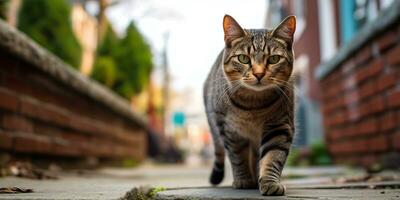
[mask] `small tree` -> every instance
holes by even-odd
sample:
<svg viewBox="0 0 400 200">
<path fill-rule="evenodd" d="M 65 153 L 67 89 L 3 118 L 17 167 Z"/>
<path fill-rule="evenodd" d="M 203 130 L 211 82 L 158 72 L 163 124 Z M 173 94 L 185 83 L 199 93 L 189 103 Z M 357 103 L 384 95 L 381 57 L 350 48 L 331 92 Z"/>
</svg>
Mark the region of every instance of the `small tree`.
<svg viewBox="0 0 400 200">
<path fill-rule="evenodd" d="M 151 51 L 149 46 L 146 42 L 143 37 L 137 29 L 132 21 L 127 28 L 125 37 L 121 40 L 120 45 L 120 52 L 118 52 L 117 59 L 118 64 L 117 67 L 117 81 L 115 87 L 116 91 L 126 98 L 130 98 L 133 95 L 141 92 L 144 87 L 148 84 L 153 65 L 152 62 L 152 56 Z"/>
<path fill-rule="evenodd" d="M 80 66 L 81 54 L 81 48 L 73 33 L 70 20 L 70 5 L 64 0 L 29 0 L 23 2 L 19 15 L 19 19 L 18 28 L 29 36 L 38 43 L 77 69 Z"/>
<path fill-rule="evenodd" d="M 150 48 L 142 36 L 133 23 L 131 23 L 127 28 L 125 37 L 121 39 L 118 38 L 109 24 L 104 37 L 97 51 L 97 56 L 92 75 L 94 79 L 106 85 L 125 98 L 130 99 L 135 94 L 139 93 L 148 84 L 152 67 L 152 56 Z"/>
<path fill-rule="evenodd" d="M 105 85 L 110 88 L 114 88 L 115 83 L 117 74 L 117 69 L 116 56 L 119 50 L 118 43 L 119 45 L 119 40 L 116 35 L 109 24 L 104 37 L 101 43 L 97 49 L 97 56 L 93 67 L 93 71 L 91 75 L 92 78 Z"/>
<path fill-rule="evenodd" d="M 94 69 L 92 73 L 92 78 L 102 83 L 108 87 L 111 88 L 114 86 L 116 78 L 116 65 L 113 58 L 109 56 L 99 56 L 96 60 L 94 64 Z"/>
<path fill-rule="evenodd" d="M 107 27 L 105 35 L 102 39 L 98 47 L 97 48 L 97 55 L 100 56 L 112 56 L 115 60 L 118 53 L 119 49 L 119 39 L 115 32 L 113 30 L 111 25 L 107 22 Z"/>
</svg>

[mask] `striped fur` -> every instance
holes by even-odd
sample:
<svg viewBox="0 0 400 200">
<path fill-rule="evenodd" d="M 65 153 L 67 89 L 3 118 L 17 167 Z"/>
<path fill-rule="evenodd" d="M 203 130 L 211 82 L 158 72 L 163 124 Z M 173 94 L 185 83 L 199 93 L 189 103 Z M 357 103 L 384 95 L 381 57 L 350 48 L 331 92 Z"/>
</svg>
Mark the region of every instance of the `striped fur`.
<svg viewBox="0 0 400 200">
<path fill-rule="evenodd" d="M 290 79 L 293 63 L 292 43 L 295 26 L 295 18 L 291 16 L 284 20 L 278 27 L 273 30 L 257 29 L 242 29 L 236 21 L 230 16 L 224 16 L 224 27 L 226 47 L 219 55 L 209 74 L 204 86 L 204 99 L 207 116 L 214 143 L 215 155 L 215 160 L 210 180 L 213 185 L 217 185 L 222 181 L 224 174 L 224 160 L 226 151 L 232 165 L 233 177 L 233 187 L 239 189 L 258 187 L 262 195 L 284 195 L 286 189 L 280 182 L 280 176 L 292 143 L 294 131 L 293 108 L 294 110 L 293 87 Z M 252 61 L 248 64 L 244 64 L 237 59 L 239 54 L 247 55 Z M 279 55 L 279 62 L 274 64 L 268 63 L 268 58 L 272 55 Z"/>
</svg>

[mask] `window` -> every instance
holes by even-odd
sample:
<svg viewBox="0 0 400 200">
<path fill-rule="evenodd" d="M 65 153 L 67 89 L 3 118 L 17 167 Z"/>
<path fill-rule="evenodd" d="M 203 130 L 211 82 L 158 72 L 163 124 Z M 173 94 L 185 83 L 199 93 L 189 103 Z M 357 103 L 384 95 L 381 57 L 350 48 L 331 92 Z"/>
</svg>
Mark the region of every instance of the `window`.
<svg viewBox="0 0 400 200">
<path fill-rule="evenodd" d="M 375 19 L 378 15 L 379 10 L 378 9 L 378 0 L 340 0 L 340 18 L 341 38 L 342 44 L 344 44 L 351 40 L 358 30 L 362 28 L 366 24 L 370 22 Z M 393 0 L 381 0 L 379 2 L 382 8 L 389 7 Z"/>
</svg>

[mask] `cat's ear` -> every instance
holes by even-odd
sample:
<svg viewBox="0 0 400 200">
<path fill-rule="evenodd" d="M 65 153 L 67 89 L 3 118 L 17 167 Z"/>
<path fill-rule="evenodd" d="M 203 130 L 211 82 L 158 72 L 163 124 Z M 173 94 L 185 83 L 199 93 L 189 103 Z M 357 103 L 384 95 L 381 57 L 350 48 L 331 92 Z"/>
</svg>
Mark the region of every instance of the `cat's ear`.
<svg viewBox="0 0 400 200">
<path fill-rule="evenodd" d="M 290 47 L 292 45 L 293 41 L 293 37 L 295 32 L 296 26 L 296 17 L 292 15 L 287 17 L 273 30 L 272 35 L 273 36 L 282 39 L 289 43 Z"/>
<path fill-rule="evenodd" d="M 234 18 L 229 15 L 225 15 L 223 19 L 224 38 L 226 46 L 229 47 L 231 47 L 233 41 L 242 37 L 245 36 L 245 32 L 244 31 Z"/>
</svg>

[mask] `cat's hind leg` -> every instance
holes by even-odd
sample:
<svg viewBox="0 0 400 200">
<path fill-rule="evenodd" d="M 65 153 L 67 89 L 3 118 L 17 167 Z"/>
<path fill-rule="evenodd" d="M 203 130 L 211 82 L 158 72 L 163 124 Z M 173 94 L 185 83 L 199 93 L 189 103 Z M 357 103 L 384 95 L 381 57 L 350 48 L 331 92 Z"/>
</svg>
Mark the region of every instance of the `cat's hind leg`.
<svg viewBox="0 0 400 200">
<path fill-rule="evenodd" d="M 229 158 L 232 166 L 233 182 L 232 186 L 237 189 L 257 188 L 257 181 L 255 180 L 251 171 L 250 158 L 250 153 L 251 149 L 249 140 L 240 136 L 234 132 L 225 129 L 224 142 L 225 148 L 227 149 Z"/>
<path fill-rule="evenodd" d="M 215 157 L 213 166 L 209 181 L 213 185 L 217 185 L 222 182 L 222 181 L 224 177 L 224 169 L 225 153 L 222 139 L 221 138 L 221 134 L 223 134 L 223 130 L 222 123 L 220 120 L 221 116 L 212 112 L 209 112 L 208 114 L 207 112 L 208 120 L 211 131 L 214 147 L 214 153 Z"/>
</svg>

